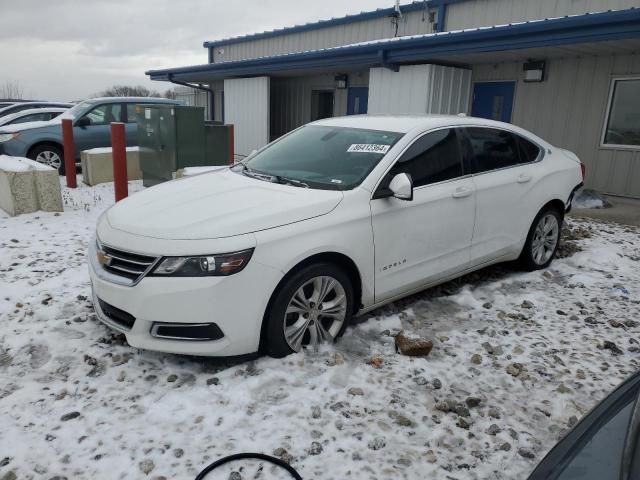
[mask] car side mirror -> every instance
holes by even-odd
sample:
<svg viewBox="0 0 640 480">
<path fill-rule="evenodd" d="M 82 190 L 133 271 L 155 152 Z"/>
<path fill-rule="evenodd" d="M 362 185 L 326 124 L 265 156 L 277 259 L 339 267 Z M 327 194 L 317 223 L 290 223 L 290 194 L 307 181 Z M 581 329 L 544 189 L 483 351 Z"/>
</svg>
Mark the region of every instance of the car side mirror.
<svg viewBox="0 0 640 480">
<path fill-rule="evenodd" d="M 409 201 L 413 200 L 413 184 L 411 176 L 407 173 L 399 173 L 393 177 L 389 185 L 389 189 L 393 194 L 394 197 L 403 200 Z"/>
<path fill-rule="evenodd" d="M 76 121 L 75 126 L 82 128 L 84 128 L 90 125 L 91 124 L 91 120 L 87 117 L 82 117 Z"/>
</svg>

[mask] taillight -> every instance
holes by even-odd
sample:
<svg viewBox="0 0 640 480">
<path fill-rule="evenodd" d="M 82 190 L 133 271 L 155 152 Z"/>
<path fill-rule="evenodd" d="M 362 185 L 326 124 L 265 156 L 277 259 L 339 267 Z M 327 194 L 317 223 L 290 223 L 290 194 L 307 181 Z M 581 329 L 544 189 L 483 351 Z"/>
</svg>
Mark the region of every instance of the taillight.
<svg viewBox="0 0 640 480">
<path fill-rule="evenodd" d="M 580 165 L 582 177 L 583 182 L 584 181 L 586 173 L 586 168 L 585 164 L 581 162 Z"/>
</svg>

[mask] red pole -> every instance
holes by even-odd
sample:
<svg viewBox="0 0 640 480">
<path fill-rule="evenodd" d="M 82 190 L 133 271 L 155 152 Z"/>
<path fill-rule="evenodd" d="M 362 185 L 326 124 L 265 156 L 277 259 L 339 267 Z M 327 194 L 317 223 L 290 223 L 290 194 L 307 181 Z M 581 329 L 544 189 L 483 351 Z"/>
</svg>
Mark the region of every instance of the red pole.
<svg viewBox="0 0 640 480">
<path fill-rule="evenodd" d="M 233 164 L 235 160 L 234 143 L 234 127 L 233 123 L 228 125 L 229 129 L 229 164 Z"/>
<path fill-rule="evenodd" d="M 68 188 L 77 188 L 75 157 L 75 147 L 73 135 L 73 125 L 71 119 L 62 119 L 63 153 L 65 169 L 66 183 Z"/>
<path fill-rule="evenodd" d="M 111 134 L 113 165 L 113 171 L 115 195 L 116 202 L 120 201 L 128 196 L 128 185 L 126 156 L 125 125 L 121 122 L 113 122 L 111 125 Z"/>
</svg>

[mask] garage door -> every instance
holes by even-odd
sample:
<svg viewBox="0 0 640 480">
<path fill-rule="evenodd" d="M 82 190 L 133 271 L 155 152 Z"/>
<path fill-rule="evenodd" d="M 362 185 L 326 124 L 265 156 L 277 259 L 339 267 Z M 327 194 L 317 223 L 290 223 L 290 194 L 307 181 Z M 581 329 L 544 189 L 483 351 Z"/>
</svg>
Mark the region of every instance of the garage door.
<svg viewBox="0 0 640 480">
<path fill-rule="evenodd" d="M 252 151 L 261 148 L 269 142 L 269 96 L 270 86 L 269 77 L 253 77 L 255 78 L 229 79 L 224 79 L 224 107 L 225 123 L 234 125 L 234 145 L 236 155 L 243 156 L 249 155 Z"/>
</svg>

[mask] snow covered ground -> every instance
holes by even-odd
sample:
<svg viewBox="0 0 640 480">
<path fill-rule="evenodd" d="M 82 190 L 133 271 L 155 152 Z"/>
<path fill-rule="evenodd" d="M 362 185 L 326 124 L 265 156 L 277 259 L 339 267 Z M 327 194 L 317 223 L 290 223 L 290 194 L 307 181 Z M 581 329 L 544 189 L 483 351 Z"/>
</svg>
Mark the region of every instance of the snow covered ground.
<svg viewBox="0 0 640 480">
<path fill-rule="evenodd" d="M 546 271 L 523 274 L 504 266 L 490 268 L 390 305 L 363 318 L 336 345 L 278 360 L 266 358 L 231 366 L 211 359 L 199 359 L 135 350 L 94 318 L 84 255 L 98 215 L 113 202 L 112 185 L 64 190 L 65 213 L 39 213 L 10 218 L 0 215 L 0 479 L 192 479 L 205 464 L 227 454 L 245 451 L 275 453 L 291 462 L 305 479 L 514 479 L 525 478 L 567 428 L 639 366 L 640 354 L 640 243 L 637 230 L 621 226 L 569 221 L 573 239 L 563 247 L 563 256 Z M 392 334 L 402 328 L 432 339 L 435 347 L 428 358 L 410 358 L 395 354 Z M 242 470 L 241 478 L 285 478 L 255 464 Z M 132 191 L 143 187 L 132 181 Z"/>
</svg>

